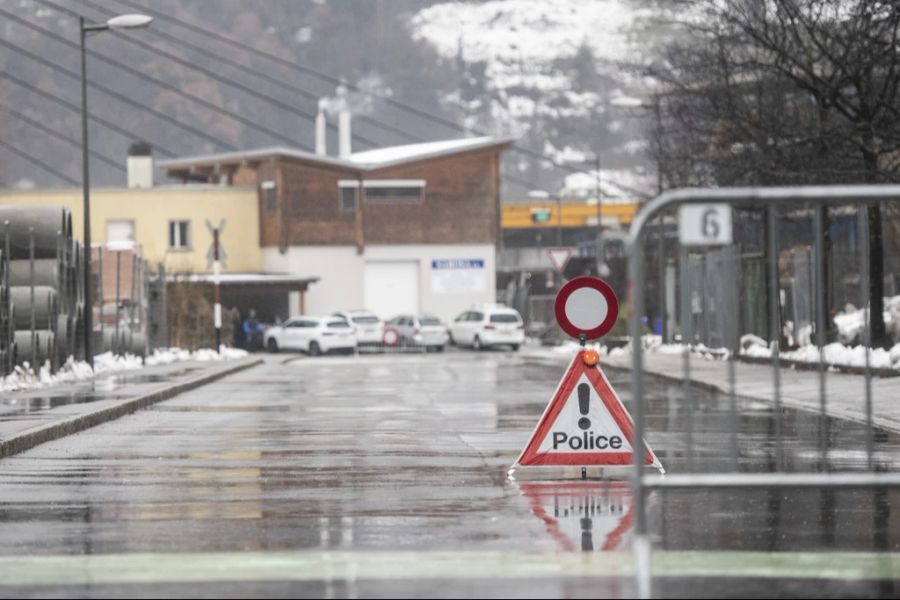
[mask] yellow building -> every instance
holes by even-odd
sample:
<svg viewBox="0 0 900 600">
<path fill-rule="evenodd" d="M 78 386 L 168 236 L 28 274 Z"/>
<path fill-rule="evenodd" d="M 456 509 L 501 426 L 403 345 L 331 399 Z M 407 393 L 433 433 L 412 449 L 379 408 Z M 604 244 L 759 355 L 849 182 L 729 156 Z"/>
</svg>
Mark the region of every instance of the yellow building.
<svg viewBox="0 0 900 600">
<path fill-rule="evenodd" d="M 132 241 L 141 245 L 143 257 L 153 266 L 162 263 L 168 273 L 202 273 L 211 271 L 207 257 L 213 240 L 206 224 L 207 219 L 216 227 L 223 219 L 226 223 L 219 241 L 227 257 L 222 271 L 237 273 L 260 272 L 261 258 L 258 197 L 255 187 L 187 186 L 178 185 L 141 188 L 97 188 L 91 190 L 91 231 L 93 244 L 104 244 L 110 242 Z M 33 190 L 0 190 L 0 204 L 36 205 L 41 204 L 64 205 L 72 211 L 74 235 L 83 240 L 83 202 L 81 189 L 37 189 Z"/>
</svg>

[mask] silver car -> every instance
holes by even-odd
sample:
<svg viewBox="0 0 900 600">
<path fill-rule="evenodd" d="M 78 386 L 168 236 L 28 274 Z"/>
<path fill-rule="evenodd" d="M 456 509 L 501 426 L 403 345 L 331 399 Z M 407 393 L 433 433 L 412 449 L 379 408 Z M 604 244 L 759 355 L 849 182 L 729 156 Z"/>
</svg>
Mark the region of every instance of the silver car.
<svg viewBox="0 0 900 600">
<path fill-rule="evenodd" d="M 385 330 L 394 329 L 399 335 L 399 344 L 407 346 L 416 346 L 423 347 L 428 351 L 442 352 L 449 339 L 448 329 L 438 318 L 432 315 L 423 314 L 421 315 L 398 315 L 385 324 Z"/>
</svg>

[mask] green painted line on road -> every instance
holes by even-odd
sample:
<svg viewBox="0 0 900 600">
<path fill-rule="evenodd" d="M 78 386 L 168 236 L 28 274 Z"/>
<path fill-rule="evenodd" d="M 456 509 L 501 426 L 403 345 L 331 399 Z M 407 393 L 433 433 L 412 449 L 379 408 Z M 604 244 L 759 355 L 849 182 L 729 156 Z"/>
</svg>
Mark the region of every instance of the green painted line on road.
<svg viewBox="0 0 900 600">
<path fill-rule="evenodd" d="M 568 578 L 572 577 L 633 576 L 634 559 L 630 552 L 579 553 L 465 552 L 297 551 L 293 552 L 153 553 L 0 557 L 0 586 L 74 585 L 123 583 L 287 581 L 322 581 L 507 578 Z M 696 577 L 824 579 L 852 581 L 900 579 L 900 554 L 861 552 L 760 552 L 660 551 L 653 554 L 653 576 Z"/>
</svg>

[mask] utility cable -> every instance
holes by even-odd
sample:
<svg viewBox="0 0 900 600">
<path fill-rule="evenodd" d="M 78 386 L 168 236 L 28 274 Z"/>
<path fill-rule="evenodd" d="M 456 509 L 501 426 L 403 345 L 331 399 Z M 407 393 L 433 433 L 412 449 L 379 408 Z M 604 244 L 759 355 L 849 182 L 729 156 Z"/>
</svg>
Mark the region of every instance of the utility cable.
<svg viewBox="0 0 900 600">
<path fill-rule="evenodd" d="M 36 165 L 60 179 L 74 185 L 80 185 L 79 181 L 58 170 L 51 165 L 23 150 L 9 143 L 0 138 L 0 145 L 23 159 Z"/>
<path fill-rule="evenodd" d="M 44 90 L 35 85 L 8 72 L 4 71 L 0 71 L 0 78 L 4 78 L 19 86 L 45 98 L 74 112 L 80 114 L 81 112 L 81 107 Z M 88 115 L 89 119 L 123 136 L 130 142 L 135 141 L 135 135 L 133 131 L 130 131 L 110 121 L 90 113 Z M 156 142 L 151 142 L 154 148 L 160 151 L 161 154 L 171 158 L 176 157 L 177 153 Z"/>
<path fill-rule="evenodd" d="M 137 78 L 168 90 L 188 100 L 266 134 L 283 142 L 291 144 L 296 143 L 296 139 L 261 125 L 235 112 L 229 110 L 183 90 L 179 87 L 149 75 L 127 64 L 90 49 L 86 49 L 86 53 L 92 57 L 126 71 Z M 79 45 L 52 31 L 39 26 L 19 17 L 13 13 L 0 9 L 0 14 L 9 19 L 40 34 L 48 37 L 75 50 L 80 51 Z"/>
<path fill-rule="evenodd" d="M 39 129 L 49 135 L 78 148 L 81 148 L 81 141 L 60 132 L 22 113 L 0 103 L 0 110 L 4 111 L 14 117 L 26 123 L 35 128 Z M 125 167 L 121 164 L 93 149 L 89 147 L 89 153 L 102 162 L 120 171 L 126 171 Z"/>
</svg>

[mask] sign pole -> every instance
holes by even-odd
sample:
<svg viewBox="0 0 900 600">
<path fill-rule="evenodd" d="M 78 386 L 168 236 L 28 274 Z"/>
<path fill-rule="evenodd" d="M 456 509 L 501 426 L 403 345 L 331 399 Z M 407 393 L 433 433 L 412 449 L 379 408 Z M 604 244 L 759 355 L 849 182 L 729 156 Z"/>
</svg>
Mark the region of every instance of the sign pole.
<svg viewBox="0 0 900 600">
<path fill-rule="evenodd" d="M 599 351 L 585 347 L 587 341 L 601 338 L 614 328 L 618 315 L 618 301 L 613 290 L 606 281 L 592 277 L 577 277 L 563 285 L 556 297 L 554 308 L 557 323 L 564 332 L 578 340 L 580 346 L 524 449 L 507 474 L 512 478 L 519 467 L 549 467 L 579 469 L 583 480 L 587 480 L 587 467 L 599 467 L 601 475 L 608 466 L 626 469 L 633 464 L 655 467 L 664 473 L 662 465 L 651 449 L 641 438 L 624 405 L 599 367 Z"/>
<path fill-rule="evenodd" d="M 219 228 L 213 228 L 213 273 L 214 295 L 214 321 L 216 345 L 216 351 L 221 353 L 221 338 L 222 320 L 221 309 L 220 286 L 220 259 L 219 236 Z"/>
</svg>

